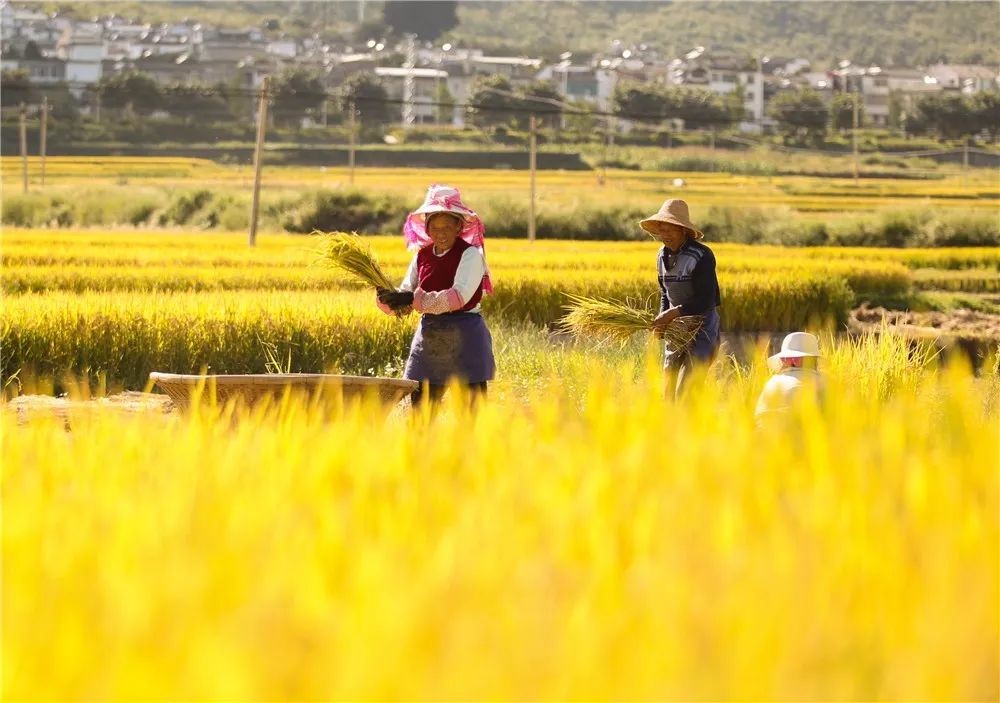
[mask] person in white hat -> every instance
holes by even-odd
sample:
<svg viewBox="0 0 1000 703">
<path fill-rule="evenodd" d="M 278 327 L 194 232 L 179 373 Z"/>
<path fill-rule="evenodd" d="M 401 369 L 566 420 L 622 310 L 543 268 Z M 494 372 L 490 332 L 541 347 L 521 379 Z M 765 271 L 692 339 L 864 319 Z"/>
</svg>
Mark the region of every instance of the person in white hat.
<svg viewBox="0 0 1000 703">
<path fill-rule="evenodd" d="M 421 387 L 410 396 L 414 406 L 428 400 L 434 403 L 440 400 L 448 383 L 455 378 L 466 385 L 474 399 L 485 395 L 488 382 L 494 378 L 495 366 L 491 335 L 480 313 L 482 297 L 493 290 L 484 252 L 485 227 L 480 217 L 463 203 L 458 189 L 443 185 L 432 185 L 428 190 L 423 204 L 408 216 L 404 224 L 403 233 L 407 248 L 416 253 L 398 290 L 377 290 L 377 304 L 384 312 L 402 314 L 415 310 L 422 315 L 412 342 L 404 373 L 405 378 L 421 382 Z"/>
<path fill-rule="evenodd" d="M 654 321 L 654 330 L 658 330 L 679 316 L 699 315 L 703 317 L 702 326 L 692 343 L 685 349 L 666 349 L 664 363 L 666 378 L 665 394 L 679 397 L 696 363 L 709 364 L 715 359 L 720 343 L 720 318 L 718 309 L 722 302 L 716 271 L 716 261 L 712 250 L 700 241 L 705 236 L 690 220 L 687 202 L 679 199 L 667 199 L 655 214 L 638 223 L 648 234 L 663 244 L 657 260 L 657 269 L 661 298 L 660 313 Z"/>
<path fill-rule="evenodd" d="M 774 374 L 765 385 L 759 397 L 755 412 L 757 424 L 761 426 L 786 414 L 801 397 L 804 392 L 822 394 L 822 377 L 818 367 L 820 355 L 819 340 L 815 335 L 803 332 L 794 332 L 784 338 L 779 352 L 768 359 L 768 364 Z"/>
</svg>

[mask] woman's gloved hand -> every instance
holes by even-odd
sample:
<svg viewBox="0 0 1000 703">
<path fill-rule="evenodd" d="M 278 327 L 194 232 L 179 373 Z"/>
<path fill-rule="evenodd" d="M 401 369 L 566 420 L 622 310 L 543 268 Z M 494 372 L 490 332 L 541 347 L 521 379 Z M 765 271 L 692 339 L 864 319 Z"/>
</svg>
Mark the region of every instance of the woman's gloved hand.
<svg viewBox="0 0 1000 703">
<path fill-rule="evenodd" d="M 414 296 L 412 292 L 408 291 L 397 291 L 382 289 L 377 291 L 378 301 L 394 310 L 401 310 L 413 305 Z"/>
</svg>

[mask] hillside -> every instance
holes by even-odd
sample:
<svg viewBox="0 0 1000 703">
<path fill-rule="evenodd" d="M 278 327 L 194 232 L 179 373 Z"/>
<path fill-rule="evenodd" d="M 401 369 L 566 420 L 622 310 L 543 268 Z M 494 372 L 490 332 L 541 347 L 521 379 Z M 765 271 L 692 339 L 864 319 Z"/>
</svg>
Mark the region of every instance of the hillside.
<svg viewBox="0 0 1000 703">
<path fill-rule="evenodd" d="M 802 56 L 821 66 L 847 57 L 856 62 L 884 65 L 917 65 L 941 60 L 957 63 L 1000 63 L 1000 8 L 993 2 L 492 2 L 461 0 L 459 6 L 460 25 L 443 39 L 498 51 L 555 57 L 562 52 L 589 53 L 608 49 L 610 40 L 619 39 L 627 45 L 645 43 L 668 55 L 680 54 L 697 45 L 725 46 L 759 55 Z M 132 2 L 46 2 L 41 5 L 82 17 L 111 11 L 155 21 L 195 17 L 207 23 L 222 22 L 236 26 L 271 24 L 277 31 L 302 36 L 325 26 L 327 34 L 349 37 L 355 29 L 359 2 Z M 365 1 L 366 21 L 379 19 L 381 2 Z"/>
</svg>

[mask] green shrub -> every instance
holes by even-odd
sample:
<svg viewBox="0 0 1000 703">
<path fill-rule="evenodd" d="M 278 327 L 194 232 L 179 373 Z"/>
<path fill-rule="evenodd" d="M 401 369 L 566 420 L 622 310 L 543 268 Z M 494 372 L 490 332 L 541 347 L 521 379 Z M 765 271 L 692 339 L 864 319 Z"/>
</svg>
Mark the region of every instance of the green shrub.
<svg viewBox="0 0 1000 703">
<path fill-rule="evenodd" d="M 2 208 L 0 208 L 0 219 L 4 225 L 18 227 L 35 227 L 42 226 L 48 221 L 52 206 L 51 199 L 45 195 L 36 193 L 20 194 L 12 194 L 6 193 L 2 200 Z"/>
<path fill-rule="evenodd" d="M 332 191 L 321 190 L 306 194 L 283 218 L 282 225 L 285 230 L 294 233 L 308 233 L 314 230 L 327 231 L 352 231 L 362 233 L 377 233 L 400 227 L 408 212 L 407 204 L 392 196 L 384 194 L 369 195 L 357 190 Z"/>
<path fill-rule="evenodd" d="M 995 213 L 979 213 L 963 212 L 949 213 L 939 212 L 928 220 L 916 238 L 908 244 L 912 246 L 939 246 L 958 247 L 981 246 L 1000 246 L 1000 217 Z"/>
<path fill-rule="evenodd" d="M 192 191 L 185 191 L 175 194 L 172 200 L 159 216 L 160 225 L 180 225 L 187 224 L 197 212 L 213 199 L 213 193 L 205 188 Z"/>
</svg>

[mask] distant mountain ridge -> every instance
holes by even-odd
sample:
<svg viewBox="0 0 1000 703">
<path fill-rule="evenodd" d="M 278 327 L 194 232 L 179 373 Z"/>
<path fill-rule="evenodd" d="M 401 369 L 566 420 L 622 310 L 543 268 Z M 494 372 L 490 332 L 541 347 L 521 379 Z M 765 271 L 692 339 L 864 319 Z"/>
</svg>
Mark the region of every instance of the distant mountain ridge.
<svg viewBox="0 0 1000 703">
<path fill-rule="evenodd" d="M 1000 5 L 994 0 L 979 2 L 724 2 L 611 2 L 555 1 L 551 2 L 459 0 L 459 26 L 440 40 L 480 47 L 493 52 L 524 54 L 554 59 L 565 51 L 581 54 L 610 51 L 612 39 L 618 39 L 623 47 L 647 43 L 665 56 L 680 55 L 695 46 L 722 46 L 756 55 L 808 58 L 818 68 L 846 58 L 856 63 L 886 66 L 924 65 L 938 62 L 1000 64 Z M 359 2 L 131 2 L 38 2 L 47 10 L 59 9 L 81 18 L 110 12 L 141 17 L 146 21 L 179 20 L 188 16 L 211 24 L 231 20 L 232 26 L 270 24 L 274 32 L 307 37 L 324 26 L 327 33 L 347 36 L 356 31 Z M 366 25 L 381 16 L 381 2 L 366 0 L 364 9 Z"/>
</svg>

